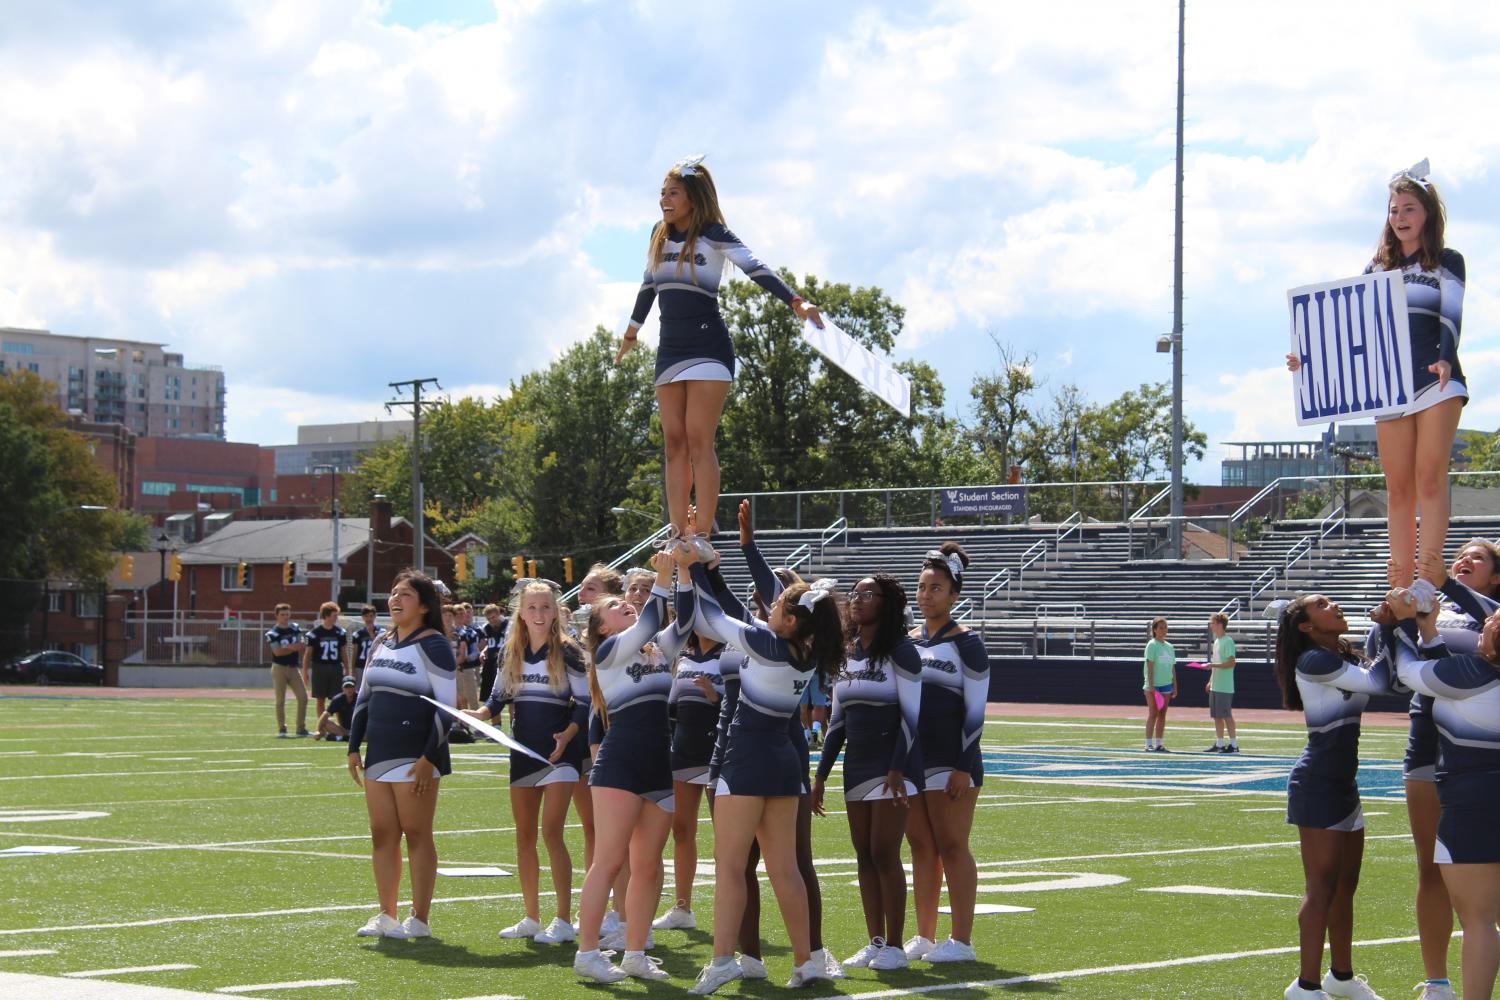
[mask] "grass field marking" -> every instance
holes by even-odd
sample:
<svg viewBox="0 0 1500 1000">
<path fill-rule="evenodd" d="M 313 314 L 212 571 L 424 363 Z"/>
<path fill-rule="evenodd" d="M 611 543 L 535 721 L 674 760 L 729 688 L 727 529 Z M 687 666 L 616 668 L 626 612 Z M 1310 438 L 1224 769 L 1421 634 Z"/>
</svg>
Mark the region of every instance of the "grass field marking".
<svg viewBox="0 0 1500 1000">
<path fill-rule="evenodd" d="M 1299 840 L 1287 840 L 1229 845 L 1217 845 L 1143 851 L 1089 854 L 1083 855 L 1046 857 L 979 862 L 976 867 L 986 867 L 1119 859 L 1231 852 L 1277 848 L 1296 848 L 1300 846 Z M 1389 840 L 1410 840 L 1410 833 L 1373 835 L 1366 836 L 1366 841 Z"/>
<path fill-rule="evenodd" d="M 63 977 L 84 979 L 143 973 L 190 970 L 198 968 L 196 964 L 172 963 L 157 965 L 90 970 L 60 973 Z"/>
<path fill-rule="evenodd" d="M 356 984 L 352 980 L 337 978 L 304 980 L 222 987 L 216 988 L 215 992 L 227 994 L 245 994 L 263 991 L 271 991 L 336 986 L 351 986 Z"/>
<path fill-rule="evenodd" d="M 0 959 L 26 957 L 43 956 L 57 954 L 55 949 L 38 948 L 34 949 L 26 949 L 0 950 Z"/>
<path fill-rule="evenodd" d="M 142 772 L 98 772 L 0 776 L 0 781 L 49 780 L 87 778 L 129 778 L 133 777 L 152 778 L 193 774 L 242 773 L 244 772 L 264 771 L 265 767 L 274 765 L 257 765 L 252 767 L 212 768 L 202 769 L 159 769 Z M 291 764 L 295 767 L 308 767 L 312 764 Z"/>
<path fill-rule="evenodd" d="M 1094 976 L 1207 964 L 1298 953 L 1297 945 L 1236 952 L 1209 954 L 1146 962 L 1023 975 L 983 981 L 972 981 L 850 994 L 834 994 L 818 1000 L 882 1000 L 886 998 L 922 994 L 987 989 L 997 987 L 1057 981 Z M 1352 942 L 1354 948 L 1362 948 L 1414 943 L 1421 939 L 1415 935 Z M 1462 932 L 1455 932 L 1453 937 L 1459 937 Z"/>
</svg>

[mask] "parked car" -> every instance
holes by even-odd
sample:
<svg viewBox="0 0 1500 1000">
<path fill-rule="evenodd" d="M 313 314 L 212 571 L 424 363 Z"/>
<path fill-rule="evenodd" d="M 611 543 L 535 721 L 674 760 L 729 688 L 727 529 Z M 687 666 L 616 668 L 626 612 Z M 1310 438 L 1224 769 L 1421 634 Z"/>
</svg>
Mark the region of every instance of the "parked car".
<svg viewBox="0 0 1500 1000">
<path fill-rule="evenodd" d="M 104 684 L 104 671 L 102 665 L 89 663 L 77 655 L 61 651 L 43 651 L 17 658 L 0 665 L 0 680 L 13 683 L 58 684 Z"/>
</svg>

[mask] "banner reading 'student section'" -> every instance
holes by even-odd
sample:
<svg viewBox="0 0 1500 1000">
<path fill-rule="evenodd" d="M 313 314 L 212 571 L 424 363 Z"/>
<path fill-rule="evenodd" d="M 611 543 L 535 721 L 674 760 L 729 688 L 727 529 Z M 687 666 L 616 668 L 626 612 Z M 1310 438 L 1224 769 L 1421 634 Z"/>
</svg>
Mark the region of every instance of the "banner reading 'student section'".
<svg viewBox="0 0 1500 1000">
<path fill-rule="evenodd" d="M 1294 374 L 1294 405 L 1299 426 L 1346 420 L 1362 420 L 1405 413 L 1411 399 L 1410 337 L 1403 279 L 1400 271 L 1383 271 L 1342 280 L 1294 288 L 1287 293 L 1291 323 L 1291 353 L 1300 358 L 1300 367 Z"/>
<path fill-rule="evenodd" d="M 826 358 L 852 377 L 872 393 L 895 409 L 904 417 L 910 417 L 910 386 L 908 380 L 898 371 L 824 317 L 824 328 L 819 329 L 810 321 L 804 321 L 802 333 L 805 340 Z"/>
<path fill-rule="evenodd" d="M 945 489 L 941 491 L 941 515 L 946 516 L 982 514 L 995 514 L 1026 515 L 1026 492 L 1024 487 L 1016 486 L 998 487 L 986 487 Z"/>
</svg>

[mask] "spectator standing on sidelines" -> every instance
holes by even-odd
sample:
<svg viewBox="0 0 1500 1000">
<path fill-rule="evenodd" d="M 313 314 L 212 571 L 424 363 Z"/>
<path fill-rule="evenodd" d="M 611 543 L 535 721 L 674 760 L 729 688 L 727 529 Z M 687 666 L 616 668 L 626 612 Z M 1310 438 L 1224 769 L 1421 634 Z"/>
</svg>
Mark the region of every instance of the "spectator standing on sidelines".
<svg viewBox="0 0 1500 1000">
<path fill-rule="evenodd" d="M 353 651 L 351 674 L 358 684 L 372 647 L 381 632 L 376 625 L 376 610 L 374 606 L 366 604 L 361 611 L 362 625 L 354 633 L 351 640 L 351 647 Z"/>
<path fill-rule="evenodd" d="M 1208 752 L 1234 754 L 1239 752 L 1235 724 L 1232 714 L 1232 704 L 1234 692 L 1234 671 L 1236 663 L 1236 648 L 1234 639 L 1227 634 L 1228 616 L 1221 611 L 1210 616 L 1210 629 L 1212 636 L 1209 663 L 1210 677 L 1205 689 L 1209 693 L 1210 714 L 1215 726 L 1216 740 Z M 1225 738 L 1227 728 L 1227 743 Z"/>
<path fill-rule="evenodd" d="M 460 668 L 458 685 L 461 708 L 475 709 L 479 707 L 480 634 L 478 629 L 472 625 L 473 610 L 472 605 L 466 602 L 456 606 L 457 633 L 462 641 L 462 657 L 459 661 Z"/>
<path fill-rule="evenodd" d="M 508 623 L 504 617 L 504 610 L 500 604 L 489 604 L 482 610 L 487 623 L 480 629 L 483 645 L 481 652 L 480 697 L 481 701 L 487 701 L 491 695 L 497 675 L 500 655 L 504 646 Z"/>
<path fill-rule="evenodd" d="M 308 696 L 299 668 L 299 660 L 306 646 L 300 626 L 291 621 L 291 606 L 281 602 L 274 607 L 276 624 L 263 635 L 272 661 L 273 692 L 279 737 L 287 737 L 284 700 L 286 691 L 289 686 L 297 700 L 298 714 L 296 735 L 302 737 L 310 735 L 306 728 L 306 720 Z"/>
<path fill-rule="evenodd" d="M 302 660 L 304 677 L 310 677 L 311 692 L 316 702 L 316 710 L 320 716 L 324 713 L 326 701 L 340 693 L 341 680 L 348 672 L 348 636 L 346 630 L 336 622 L 340 613 L 339 605 L 331 601 L 322 603 L 319 609 L 319 622 L 308 633 L 304 645 Z"/>
<path fill-rule="evenodd" d="M 1166 639 L 1169 624 L 1164 616 L 1151 620 L 1150 637 L 1144 651 L 1143 689 L 1147 708 L 1145 751 L 1167 752 L 1163 740 L 1167 710 L 1176 692 L 1175 649 Z"/>
<path fill-rule="evenodd" d="M 345 676 L 342 680 L 342 689 L 340 693 L 329 700 L 326 710 L 320 713 L 316 726 L 314 740 L 323 740 L 325 737 L 331 741 L 347 740 L 351 728 L 353 711 L 357 695 L 357 684 L 353 676 Z"/>
</svg>

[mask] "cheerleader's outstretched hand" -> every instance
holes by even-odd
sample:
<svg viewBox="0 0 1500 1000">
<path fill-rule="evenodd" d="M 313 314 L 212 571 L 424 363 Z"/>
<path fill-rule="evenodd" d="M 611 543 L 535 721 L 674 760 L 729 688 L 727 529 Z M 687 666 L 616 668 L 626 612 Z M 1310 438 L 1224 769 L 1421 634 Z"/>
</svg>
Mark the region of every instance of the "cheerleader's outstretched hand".
<svg viewBox="0 0 1500 1000">
<path fill-rule="evenodd" d="M 799 298 L 793 302 L 792 309 L 799 318 L 805 321 L 809 320 L 819 329 L 824 329 L 824 322 L 818 307 Z"/>
<path fill-rule="evenodd" d="M 633 326 L 628 329 L 622 338 L 622 342 L 614 359 L 614 364 L 618 365 L 622 362 L 626 355 L 638 345 L 638 330 Z"/>
</svg>

